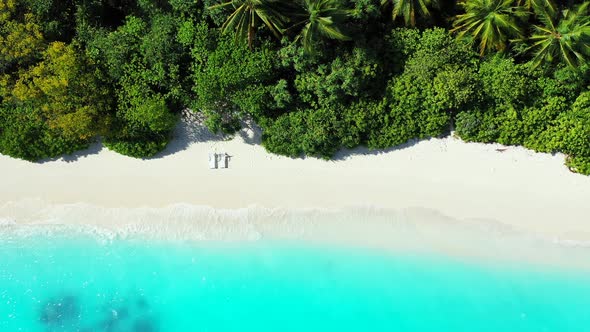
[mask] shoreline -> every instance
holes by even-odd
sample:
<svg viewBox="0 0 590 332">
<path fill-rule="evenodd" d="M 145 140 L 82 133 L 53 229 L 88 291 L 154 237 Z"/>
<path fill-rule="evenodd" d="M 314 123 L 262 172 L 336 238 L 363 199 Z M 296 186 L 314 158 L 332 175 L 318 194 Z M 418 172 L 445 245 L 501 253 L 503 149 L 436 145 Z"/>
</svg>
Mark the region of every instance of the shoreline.
<svg viewBox="0 0 590 332">
<path fill-rule="evenodd" d="M 54 214 L 64 212 L 72 224 L 83 223 L 89 212 L 66 213 L 67 207 L 86 206 L 90 211 L 105 210 L 104 216 L 115 220 L 115 214 L 124 211 L 153 211 L 144 221 L 169 216 L 171 211 L 182 217 L 191 214 L 178 207 L 208 209 L 210 216 L 220 211 L 232 215 L 254 210 L 287 215 L 292 211 L 320 211 L 336 213 L 344 211 L 391 211 L 399 221 L 405 211 L 424 211 L 443 223 L 432 228 L 432 239 L 439 231 L 444 241 L 444 226 L 451 220 L 481 228 L 495 228 L 497 232 L 520 233 L 557 243 L 590 244 L 590 177 L 572 173 L 563 164 L 563 156 L 537 153 L 518 147 L 508 147 L 502 152 L 496 151 L 502 146 L 495 144 L 466 143 L 452 137 L 422 141 L 381 152 L 370 152 L 365 149 L 340 152 L 332 162 L 313 158 L 293 159 L 269 154 L 257 143 L 259 134 L 253 131 L 243 131 L 230 140 L 223 140 L 207 133 L 202 127 L 185 123 L 178 127 L 177 138 L 159 158 L 144 160 L 126 157 L 96 145 L 87 153 L 40 163 L 31 163 L 0 155 L 0 218 L 6 224 L 38 223 L 41 215 L 47 220 Z M 342 224 L 329 224 L 319 230 L 317 239 L 352 241 L 353 235 L 363 231 L 363 223 L 357 220 L 341 233 Z M 212 151 L 231 154 L 228 169 L 209 170 L 207 156 Z M 387 240 L 379 236 L 379 227 L 386 227 L 391 214 L 374 225 L 367 237 L 386 246 Z M 216 231 L 232 233 L 232 228 L 219 224 Z M 189 230 L 195 224 L 185 223 L 179 229 Z M 462 235 L 455 239 L 462 242 L 467 238 Z"/>
<path fill-rule="evenodd" d="M 64 204 L 49 204 L 36 199 L 0 204 L 0 244 L 5 241 L 12 242 L 22 239 L 50 238 L 57 239 L 73 236 L 77 238 L 89 236 L 102 243 L 123 240 L 137 240 L 148 243 L 182 243 L 200 246 L 213 244 L 227 246 L 261 243 L 279 243 L 297 245 L 311 245 L 316 247 L 357 249 L 396 255 L 414 255 L 430 257 L 445 257 L 463 262 L 490 265 L 501 264 L 505 266 L 555 267 L 590 272 L 590 241 L 574 241 L 540 236 L 517 229 L 510 225 L 491 220 L 475 219 L 467 220 L 455 219 L 430 209 L 409 208 L 400 210 L 369 207 L 349 207 L 337 209 L 299 208 L 268 208 L 253 206 L 237 209 L 224 209 L 186 204 L 177 204 L 155 208 L 109 208 L 86 203 Z"/>
</svg>

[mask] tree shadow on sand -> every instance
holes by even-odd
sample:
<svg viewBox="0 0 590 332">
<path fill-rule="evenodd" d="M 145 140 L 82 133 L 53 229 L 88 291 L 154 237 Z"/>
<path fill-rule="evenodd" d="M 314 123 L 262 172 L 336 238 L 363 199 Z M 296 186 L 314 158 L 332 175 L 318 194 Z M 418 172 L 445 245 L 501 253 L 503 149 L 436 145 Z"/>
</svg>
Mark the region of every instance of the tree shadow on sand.
<svg viewBox="0 0 590 332">
<path fill-rule="evenodd" d="M 191 145 L 196 143 L 221 142 L 230 140 L 237 136 L 241 138 L 244 143 L 251 145 L 261 145 L 262 130 L 253 120 L 247 120 L 242 123 L 242 129 L 233 135 L 229 135 L 217 133 L 212 133 L 204 124 L 204 115 L 200 113 L 195 113 L 189 110 L 182 111 L 181 119 L 177 125 L 173 134 L 173 138 L 168 144 L 165 149 L 154 156 L 150 158 L 145 158 L 146 160 L 157 159 L 172 155 L 187 149 Z"/>
<path fill-rule="evenodd" d="M 50 158 L 44 158 L 33 162 L 39 164 L 43 164 L 58 161 L 64 161 L 68 163 L 75 162 L 92 155 L 96 155 L 100 153 L 103 148 L 103 145 L 101 141 L 92 143 L 85 149 L 73 152 L 72 154 L 62 155 L 58 157 Z"/>
<path fill-rule="evenodd" d="M 236 134 L 241 137 L 244 143 L 251 145 L 261 145 L 262 141 L 262 128 L 252 120 L 249 120 L 242 123 L 242 129 Z"/>
<path fill-rule="evenodd" d="M 355 156 L 361 156 L 378 155 L 385 154 L 390 152 L 403 150 L 411 147 L 417 144 L 423 140 L 413 139 L 402 144 L 392 147 L 384 149 L 370 149 L 365 146 L 360 146 L 355 148 L 349 149 L 344 148 L 336 152 L 332 158 L 328 161 L 337 162 L 345 161 L 348 159 Z"/>
<path fill-rule="evenodd" d="M 148 160 L 159 159 L 185 150 L 194 143 L 221 142 L 233 139 L 236 135 L 242 138 L 243 142 L 250 145 L 261 145 L 262 130 L 257 124 L 250 120 L 242 122 L 242 129 L 234 135 L 228 135 L 212 133 L 204 124 L 205 118 L 203 114 L 193 112 L 187 109 L 181 112 L 181 118 L 172 134 L 172 138 L 164 150 L 151 157 L 141 159 Z M 52 158 L 46 158 L 33 162 L 38 164 L 42 164 L 59 161 L 74 162 L 92 155 L 99 154 L 105 147 L 100 140 L 90 144 L 88 148 L 80 150 L 68 155 L 63 155 Z"/>
<path fill-rule="evenodd" d="M 152 157 L 148 158 L 145 158 L 146 160 L 162 158 L 186 150 L 191 145 L 195 143 L 212 142 L 217 142 L 227 140 L 228 137 L 222 134 L 216 134 L 211 132 L 204 124 L 205 117 L 200 113 L 196 113 L 186 109 L 181 112 L 181 118 L 176 127 L 173 133 L 171 141 L 167 144 L 166 148 Z"/>
</svg>

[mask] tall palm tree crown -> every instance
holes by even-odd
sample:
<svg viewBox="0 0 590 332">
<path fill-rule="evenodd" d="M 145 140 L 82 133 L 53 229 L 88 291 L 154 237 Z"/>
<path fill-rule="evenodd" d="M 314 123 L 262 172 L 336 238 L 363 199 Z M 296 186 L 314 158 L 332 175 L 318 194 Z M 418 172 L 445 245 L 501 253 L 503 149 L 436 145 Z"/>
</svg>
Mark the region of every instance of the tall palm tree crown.
<svg viewBox="0 0 590 332">
<path fill-rule="evenodd" d="M 405 25 L 408 26 L 415 27 L 416 23 L 416 14 L 426 17 L 430 16 L 429 7 L 438 7 L 438 0 L 382 0 L 381 4 L 384 6 L 391 4 L 393 5 L 392 16 L 394 20 L 401 16 L 404 20 Z"/>
<path fill-rule="evenodd" d="M 521 20 L 529 15 L 523 7 L 513 5 L 513 0 L 468 0 L 462 4 L 466 13 L 457 16 L 453 24 L 452 32 L 458 31 L 458 37 L 463 38 L 468 37 L 474 41 L 479 39 L 479 44 L 480 54 L 483 55 L 487 52 L 493 50 L 503 51 L 506 48 L 508 40 L 512 37 L 522 37 L 522 30 L 520 26 Z"/>
<path fill-rule="evenodd" d="M 278 8 L 281 3 L 276 0 L 233 0 L 209 7 L 209 9 L 213 9 L 232 5 L 235 9 L 222 26 L 223 33 L 234 32 L 236 37 L 236 42 L 246 41 L 251 49 L 256 30 L 261 22 L 270 29 L 273 34 L 278 38 L 282 35 L 283 29 L 287 19 Z"/>
<path fill-rule="evenodd" d="M 530 12 L 534 10 L 536 8 L 545 8 L 549 13 L 553 14 L 557 11 L 557 7 L 555 3 L 551 0 L 518 0 L 517 3 L 519 6 L 523 6 L 526 10 Z"/>
<path fill-rule="evenodd" d="M 342 1 L 338 0 L 302 0 L 300 4 L 301 11 L 294 15 L 295 24 L 290 29 L 302 27 L 297 39 L 301 39 L 305 50 L 309 53 L 313 53 L 314 47 L 319 39 L 323 37 L 338 40 L 351 40 L 343 31 L 342 26 L 344 22 L 349 15 L 349 11 L 343 7 Z"/>
<path fill-rule="evenodd" d="M 556 60 L 561 61 L 572 68 L 576 68 L 583 64 L 587 64 L 590 57 L 590 16 L 588 10 L 590 2 L 586 2 L 576 7 L 551 14 L 551 12 L 545 8 L 536 8 L 538 18 L 543 25 L 534 25 L 535 32 L 529 39 L 533 44 L 528 48 L 534 52 L 533 64 L 536 67 L 543 63 L 550 63 Z"/>
</svg>

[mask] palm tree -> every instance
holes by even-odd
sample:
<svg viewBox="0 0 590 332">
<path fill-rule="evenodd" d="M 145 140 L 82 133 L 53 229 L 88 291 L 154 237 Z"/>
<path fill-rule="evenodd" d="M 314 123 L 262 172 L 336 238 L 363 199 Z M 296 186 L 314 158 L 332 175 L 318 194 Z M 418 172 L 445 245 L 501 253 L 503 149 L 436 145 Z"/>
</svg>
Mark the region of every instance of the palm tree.
<svg viewBox="0 0 590 332">
<path fill-rule="evenodd" d="M 283 26 L 288 19 L 278 10 L 279 1 L 273 0 L 230 0 L 230 1 L 209 7 L 209 9 L 214 9 L 232 5 L 235 10 L 227 19 L 222 26 L 223 33 L 231 32 L 235 32 L 236 42 L 242 42 L 246 40 L 250 48 L 252 48 L 255 32 L 261 22 L 270 29 L 277 38 L 281 37 L 283 30 Z"/>
<path fill-rule="evenodd" d="M 523 6 L 528 12 L 532 11 L 536 8 L 540 8 L 545 7 L 550 13 L 554 14 L 557 10 L 557 8 L 555 4 L 552 0 L 518 0 L 517 3 L 519 6 Z"/>
<path fill-rule="evenodd" d="M 528 15 L 524 8 L 519 6 L 513 6 L 513 0 L 468 0 L 461 4 L 465 10 L 465 14 L 457 15 L 453 25 L 452 32 L 459 31 L 458 38 L 463 38 L 468 35 L 471 40 L 479 40 L 480 55 L 484 55 L 487 51 L 494 50 L 503 51 L 506 47 L 508 40 L 512 37 L 522 37 L 522 30 L 520 26 L 520 20 Z"/>
<path fill-rule="evenodd" d="M 342 25 L 349 15 L 349 11 L 343 7 L 342 1 L 338 0 L 301 0 L 301 12 L 294 15 L 295 24 L 289 30 L 302 27 L 300 32 L 296 39 L 301 40 L 305 50 L 309 53 L 313 53 L 317 41 L 322 37 L 338 40 L 350 40 L 350 37 L 345 34 L 342 29 Z"/>
<path fill-rule="evenodd" d="M 385 6 L 392 3 L 393 8 L 392 12 L 392 16 L 394 20 L 398 17 L 402 16 L 404 20 L 405 25 L 408 26 L 415 27 L 416 23 L 416 11 L 419 15 L 427 17 L 431 15 L 430 14 L 429 7 L 438 7 L 438 0 L 382 0 L 381 5 Z"/>
<path fill-rule="evenodd" d="M 590 17 L 588 14 L 588 9 L 590 2 L 586 2 L 576 7 L 552 14 L 545 8 L 536 8 L 538 18 L 543 25 L 534 25 L 535 32 L 529 39 L 533 44 L 528 48 L 534 52 L 533 66 L 536 67 L 543 63 L 550 63 L 556 60 L 564 62 L 570 67 L 577 68 L 581 65 L 587 63 L 590 56 Z"/>
</svg>

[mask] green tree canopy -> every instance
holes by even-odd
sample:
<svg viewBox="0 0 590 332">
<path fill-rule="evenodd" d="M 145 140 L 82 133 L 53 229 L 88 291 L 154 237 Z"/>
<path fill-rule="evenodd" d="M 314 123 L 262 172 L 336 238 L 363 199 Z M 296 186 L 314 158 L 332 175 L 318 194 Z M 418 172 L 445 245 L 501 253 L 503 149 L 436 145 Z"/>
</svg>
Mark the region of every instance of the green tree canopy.
<svg viewBox="0 0 590 332">
<path fill-rule="evenodd" d="M 494 50 L 498 51 L 502 51 L 506 49 L 508 41 L 512 38 L 518 38 L 523 36 L 522 23 L 522 19 L 526 18 L 528 14 L 523 7 L 515 6 L 512 0 L 470 0 L 460 3 L 466 13 L 458 15 L 453 23 L 454 28 L 450 31 L 458 32 L 458 38 L 467 38 L 473 41 L 479 41 L 479 49 L 481 55 Z"/>
<path fill-rule="evenodd" d="M 97 78 L 97 73 L 86 59 L 80 57 L 73 46 L 58 42 L 52 42 L 44 53 L 42 61 L 21 74 L 13 89 L 12 94 L 8 101 L 18 104 L 29 104 L 39 108 L 49 128 L 58 130 L 66 137 L 83 140 L 87 140 L 97 135 L 105 133 L 110 107 L 109 91 L 102 88 Z"/>
<path fill-rule="evenodd" d="M 532 44 L 529 49 L 534 55 L 533 62 L 535 67 L 544 64 L 549 64 L 555 62 L 560 62 L 574 68 L 587 64 L 590 57 L 590 15 L 588 10 L 590 2 L 586 2 L 571 9 L 565 9 L 559 12 L 552 12 L 546 7 L 538 7 L 535 9 L 539 19 L 542 24 L 534 26 L 534 34 L 528 39 Z"/>
<path fill-rule="evenodd" d="M 92 63 L 72 45 L 67 45 L 61 42 L 52 42 L 42 54 L 40 61 L 19 71 L 18 78 L 4 83 L 2 101 L 0 108 L 2 114 L 0 122 L 0 151 L 9 155 L 30 160 L 56 156 L 83 148 L 95 137 L 106 133 L 112 116 L 111 110 L 112 102 L 109 90 L 102 85 L 99 74 Z"/>
<path fill-rule="evenodd" d="M 176 121 L 175 111 L 190 100 L 190 93 L 180 77 L 180 72 L 188 69 L 187 61 L 182 56 L 183 46 L 177 40 L 178 26 L 172 15 L 163 13 L 157 8 L 152 8 L 149 21 L 135 16 L 128 16 L 124 24 L 114 31 L 98 27 L 89 34 L 87 44 L 87 52 L 91 58 L 98 62 L 117 92 L 116 116 L 113 120 L 112 130 L 108 134 L 105 141 L 107 146 L 123 154 L 138 157 L 152 156 L 163 149 L 169 140 Z"/>
<path fill-rule="evenodd" d="M 222 31 L 225 33 L 230 32 L 234 33 L 236 42 L 246 42 L 251 49 L 252 47 L 256 31 L 262 23 L 278 38 L 281 36 L 288 18 L 284 15 L 278 7 L 282 4 L 280 0 L 232 0 L 227 2 L 216 5 L 210 7 L 210 9 L 214 9 L 227 6 L 233 6 L 234 10 L 222 26 Z"/>
<path fill-rule="evenodd" d="M 40 57 L 41 53 L 46 48 L 46 43 L 36 17 L 29 12 L 20 14 L 17 11 L 16 2 L 12 0 L 0 0 L 0 75 L 16 70 L 21 69 L 32 63 Z"/>
<path fill-rule="evenodd" d="M 429 17 L 431 14 L 430 8 L 439 6 L 439 0 L 382 0 L 382 5 L 385 6 L 392 5 L 392 17 L 395 21 L 398 17 L 402 17 L 406 26 L 415 27 L 417 20 L 417 16 Z"/>
<path fill-rule="evenodd" d="M 240 119 L 246 117 L 258 118 L 264 114 L 272 111 L 273 99 L 272 92 L 278 83 L 277 71 L 278 67 L 277 54 L 273 52 L 268 43 L 263 43 L 260 48 L 249 51 L 244 44 L 237 46 L 226 35 L 219 35 L 202 25 L 198 29 L 197 35 L 192 51 L 194 62 L 193 72 L 195 99 L 191 106 L 196 111 L 200 111 L 207 115 L 207 123 L 212 131 L 234 132 L 239 126 Z"/>
<path fill-rule="evenodd" d="M 302 13 L 294 16 L 294 23 L 291 29 L 301 28 L 297 38 L 301 40 L 304 48 L 308 53 L 313 53 L 318 42 L 322 38 L 326 38 L 338 40 L 348 40 L 352 39 L 344 32 L 343 25 L 349 15 L 350 11 L 344 8 L 343 0 L 301 0 Z"/>
</svg>

